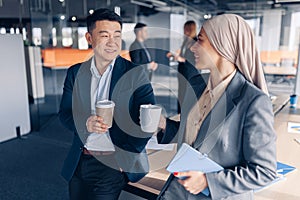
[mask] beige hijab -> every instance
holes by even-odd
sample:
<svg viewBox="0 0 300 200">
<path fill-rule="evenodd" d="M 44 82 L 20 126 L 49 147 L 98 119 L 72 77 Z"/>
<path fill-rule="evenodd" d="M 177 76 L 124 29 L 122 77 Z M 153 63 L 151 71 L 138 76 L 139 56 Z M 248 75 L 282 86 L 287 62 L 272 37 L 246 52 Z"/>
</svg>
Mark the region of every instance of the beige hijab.
<svg viewBox="0 0 300 200">
<path fill-rule="evenodd" d="M 247 80 L 255 85 L 268 95 L 268 91 L 263 71 L 260 60 L 260 56 L 258 51 L 255 45 L 255 38 L 251 29 L 244 19 L 237 15 L 231 14 L 224 14 L 215 17 L 205 22 L 202 27 L 206 33 L 209 40 L 211 44 L 218 52 L 222 56 L 229 61 L 235 64 L 241 73 L 245 76 Z"/>
</svg>

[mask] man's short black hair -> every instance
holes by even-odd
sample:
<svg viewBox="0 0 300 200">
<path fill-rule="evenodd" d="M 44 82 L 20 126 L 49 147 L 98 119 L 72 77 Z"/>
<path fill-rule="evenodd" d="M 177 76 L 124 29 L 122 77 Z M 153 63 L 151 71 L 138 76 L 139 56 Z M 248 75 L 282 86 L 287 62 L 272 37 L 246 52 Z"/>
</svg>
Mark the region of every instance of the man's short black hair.
<svg viewBox="0 0 300 200">
<path fill-rule="evenodd" d="M 185 26 L 189 26 L 194 25 L 195 27 L 196 23 L 194 20 L 188 20 L 190 21 L 186 21 L 184 25 Z"/>
<path fill-rule="evenodd" d="M 146 24 L 142 23 L 137 23 L 134 28 L 134 32 L 135 34 L 142 28 L 148 26 Z"/>
<path fill-rule="evenodd" d="M 92 14 L 88 16 L 86 20 L 87 22 L 88 33 L 89 32 L 91 32 L 95 27 L 96 20 L 97 21 L 106 20 L 110 21 L 114 21 L 118 22 L 121 26 L 122 29 L 122 18 L 113 11 L 105 8 L 101 8 L 96 10 L 92 13 Z"/>
</svg>

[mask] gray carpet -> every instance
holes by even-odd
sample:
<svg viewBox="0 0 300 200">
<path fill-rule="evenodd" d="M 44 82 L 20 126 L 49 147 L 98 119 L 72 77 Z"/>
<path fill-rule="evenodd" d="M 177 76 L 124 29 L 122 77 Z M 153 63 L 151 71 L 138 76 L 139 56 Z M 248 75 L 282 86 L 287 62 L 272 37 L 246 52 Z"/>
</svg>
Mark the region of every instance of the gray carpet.
<svg viewBox="0 0 300 200">
<path fill-rule="evenodd" d="M 0 153 L 1 157 L 0 164 L 0 199 L 3 200 L 57 200 L 68 199 L 67 184 L 64 179 L 60 175 L 60 171 L 71 142 L 72 134 L 62 126 L 56 116 L 55 116 L 48 121 L 48 123 L 38 132 L 33 132 L 27 135 L 22 139 L 14 139 L 0 144 Z"/>
</svg>

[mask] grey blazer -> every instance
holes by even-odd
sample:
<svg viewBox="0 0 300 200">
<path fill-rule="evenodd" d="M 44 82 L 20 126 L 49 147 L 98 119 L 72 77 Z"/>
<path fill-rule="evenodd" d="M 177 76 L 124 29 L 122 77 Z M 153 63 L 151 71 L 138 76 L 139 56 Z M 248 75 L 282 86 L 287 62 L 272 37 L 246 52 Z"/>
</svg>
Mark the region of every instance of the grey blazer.
<svg viewBox="0 0 300 200">
<path fill-rule="evenodd" d="M 246 199 L 253 199 L 253 190 L 257 189 L 271 182 L 276 176 L 276 135 L 272 125 L 274 119 L 271 102 L 268 97 L 263 92 L 247 81 L 241 73 L 237 72 L 221 97 L 204 121 L 200 129 L 193 147 L 203 153 L 206 153 L 210 158 L 224 167 L 224 170 L 213 173 L 207 173 L 206 176 L 211 196 L 207 197 L 200 193 L 197 195 L 193 195 L 188 192 L 179 184 L 174 176 L 171 175 L 160 194 L 159 199 L 237 199 L 241 200 Z M 167 143 L 173 140 L 181 144 L 184 133 L 187 116 L 195 101 L 190 100 L 191 93 L 187 95 L 183 109 L 180 126 L 173 121 L 167 120 L 166 133 L 160 138 L 162 143 Z M 193 86 L 197 97 L 202 93 L 207 84 L 198 84 Z M 178 131 L 174 131 L 177 127 Z"/>
</svg>

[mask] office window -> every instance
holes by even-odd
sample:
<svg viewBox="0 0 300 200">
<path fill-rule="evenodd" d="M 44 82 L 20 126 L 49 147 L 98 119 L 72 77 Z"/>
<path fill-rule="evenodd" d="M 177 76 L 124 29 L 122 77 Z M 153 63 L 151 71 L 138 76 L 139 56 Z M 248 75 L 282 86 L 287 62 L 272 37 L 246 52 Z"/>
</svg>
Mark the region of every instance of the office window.
<svg viewBox="0 0 300 200">
<path fill-rule="evenodd" d="M 6 28 L 2 27 L 0 29 L 0 34 L 6 34 Z"/>
<path fill-rule="evenodd" d="M 24 41 L 27 40 L 27 32 L 25 27 L 23 27 L 22 30 L 22 36 Z"/>
<path fill-rule="evenodd" d="M 41 28 L 33 28 L 32 31 L 32 40 L 34 45 L 37 46 L 42 45 L 42 32 Z"/>
<path fill-rule="evenodd" d="M 56 28 L 52 28 L 52 32 L 51 30 L 52 34 L 52 46 L 55 47 L 57 46 L 57 41 L 56 32 Z"/>
<path fill-rule="evenodd" d="M 15 32 L 14 28 L 10 28 L 10 34 L 15 34 Z"/>
<path fill-rule="evenodd" d="M 68 27 L 64 27 L 66 28 L 62 28 L 62 46 L 65 47 L 71 47 L 73 43 L 72 34 L 72 28 Z"/>
<path fill-rule="evenodd" d="M 89 45 L 88 47 L 88 43 L 85 37 L 85 35 L 87 31 L 87 27 L 78 27 L 78 48 L 81 49 L 88 49 Z"/>
</svg>

